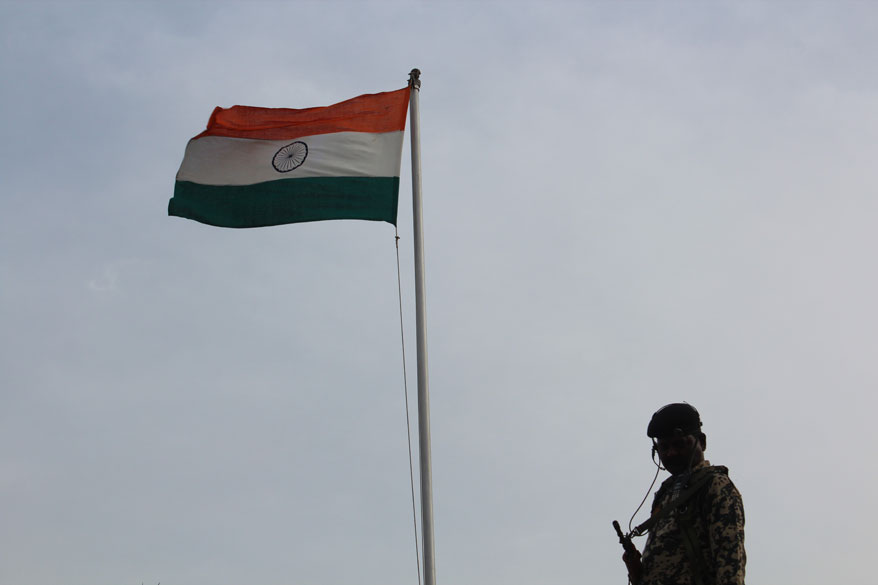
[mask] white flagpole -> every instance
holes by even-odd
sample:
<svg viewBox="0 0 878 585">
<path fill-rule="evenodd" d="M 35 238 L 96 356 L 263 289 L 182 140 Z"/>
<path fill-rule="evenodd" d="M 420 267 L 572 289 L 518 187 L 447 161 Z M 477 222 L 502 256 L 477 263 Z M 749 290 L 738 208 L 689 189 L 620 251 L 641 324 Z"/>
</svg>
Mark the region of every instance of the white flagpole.
<svg viewBox="0 0 878 585">
<path fill-rule="evenodd" d="M 410 112 L 413 214 L 413 225 L 416 307 L 419 449 L 420 484 L 421 494 L 424 572 L 424 585 L 435 585 L 435 573 L 433 529 L 432 482 L 428 374 L 427 361 L 426 311 L 421 184 L 419 109 L 420 70 L 414 68 L 410 73 L 409 84 L 411 88 L 410 97 Z"/>
</svg>

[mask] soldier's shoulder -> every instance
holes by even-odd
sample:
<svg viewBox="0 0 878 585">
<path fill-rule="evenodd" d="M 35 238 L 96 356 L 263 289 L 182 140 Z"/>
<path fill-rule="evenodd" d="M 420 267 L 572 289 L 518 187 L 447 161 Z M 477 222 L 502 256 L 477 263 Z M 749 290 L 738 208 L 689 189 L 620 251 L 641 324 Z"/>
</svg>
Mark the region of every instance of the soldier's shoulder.
<svg viewBox="0 0 878 585">
<path fill-rule="evenodd" d="M 704 468 L 704 471 L 710 475 L 710 479 L 707 484 L 709 493 L 719 495 L 719 494 L 728 495 L 740 498 L 740 493 L 732 480 L 729 476 L 729 469 L 725 466 L 716 465 Z"/>
</svg>

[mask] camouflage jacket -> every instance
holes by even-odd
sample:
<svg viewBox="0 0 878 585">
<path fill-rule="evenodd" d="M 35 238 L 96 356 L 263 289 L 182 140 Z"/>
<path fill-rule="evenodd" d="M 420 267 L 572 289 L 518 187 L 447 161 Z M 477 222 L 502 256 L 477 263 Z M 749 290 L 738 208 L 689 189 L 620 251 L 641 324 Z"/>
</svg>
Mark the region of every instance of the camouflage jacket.
<svg viewBox="0 0 878 585">
<path fill-rule="evenodd" d="M 657 521 L 650 529 L 642 557 L 643 577 L 638 585 L 744 585 L 746 557 L 744 545 L 744 511 L 740 494 L 728 476 L 728 468 L 710 465 L 706 460 L 693 470 L 686 484 L 693 485 L 704 474 L 710 475 L 691 498 Z M 671 503 L 675 497 L 674 488 L 679 476 L 672 476 L 665 481 L 656 493 L 653 503 L 653 514 Z"/>
</svg>

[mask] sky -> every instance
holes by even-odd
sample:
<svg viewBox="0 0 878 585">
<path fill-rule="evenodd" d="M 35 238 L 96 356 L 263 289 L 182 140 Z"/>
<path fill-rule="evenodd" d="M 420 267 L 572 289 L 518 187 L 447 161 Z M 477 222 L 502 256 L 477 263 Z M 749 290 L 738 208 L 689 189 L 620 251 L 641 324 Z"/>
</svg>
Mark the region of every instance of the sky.
<svg viewBox="0 0 878 585">
<path fill-rule="evenodd" d="M 878 363 L 876 154 L 878 145 L 878 5 L 870 2 L 99 2 L 0 1 L 0 518 L 0 584 L 33 585 L 417 584 L 394 227 L 384 222 L 330 221 L 247 230 L 221 229 L 166 215 L 186 141 L 202 131 L 214 106 L 314 107 L 405 86 L 411 68 L 421 69 L 420 107 L 437 584 L 464 585 L 626 583 L 612 520 L 627 524 L 656 475 L 645 431 L 651 414 L 665 403 L 687 401 L 701 411 L 711 463 L 727 465 L 746 505 L 748 582 L 799 585 L 871 581 L 878 507 L 874 502 Z M 412 423 L 416 410 L 410 154 L 407 135 L 402 164 L 398 230 L 404 331 Z"/>
</svg>

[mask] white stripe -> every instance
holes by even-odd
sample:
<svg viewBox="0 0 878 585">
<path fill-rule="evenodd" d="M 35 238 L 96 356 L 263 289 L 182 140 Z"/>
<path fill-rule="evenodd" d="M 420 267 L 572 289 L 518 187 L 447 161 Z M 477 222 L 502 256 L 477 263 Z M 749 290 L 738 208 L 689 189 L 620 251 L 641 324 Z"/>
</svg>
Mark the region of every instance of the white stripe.
<svg viewBox="0 0 878 585">
<path fill-rule="evenodd" d="M 288 178 L 323 177 L 386 177 L 399 176 L 403 136 L 402 131 L 383 133 L 341 132 L 278 141 L 208 136 L 189 141 L 182 164 L 177 174 L 177 180 L 212 185 L 243 185 Z M 287 172 L 280 172 L 273 164 L 274 157 L 282 148 L 295 142 L 307 144 L 307 156 L 301 165 Z"/>
</svg>

